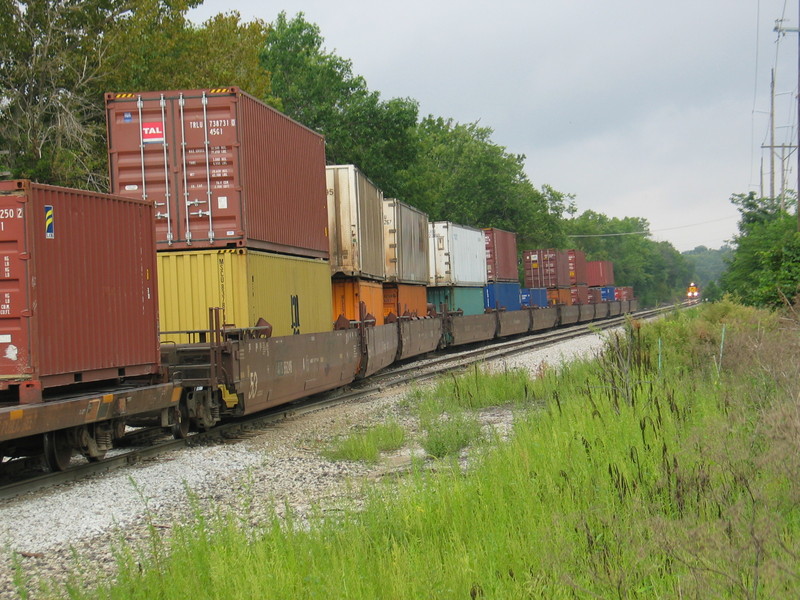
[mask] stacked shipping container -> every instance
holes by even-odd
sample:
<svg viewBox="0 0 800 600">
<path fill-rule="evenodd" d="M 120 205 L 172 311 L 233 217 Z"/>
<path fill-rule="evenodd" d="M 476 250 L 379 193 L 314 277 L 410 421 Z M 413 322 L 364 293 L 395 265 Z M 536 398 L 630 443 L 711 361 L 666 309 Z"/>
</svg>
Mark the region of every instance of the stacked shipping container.
<svg viewBox="0 0 800 600">
<path fill-rule="evenodd" d="M 387 281 L 384 285 L 384 318 L 392 314 L 398 316 L 416 316 L 421 317 L 427 315 L 427 297 L 426 288 L 429 277 L 429 222 L 426 214 L 396 199 L 385 199 L 383 203 L 383 214 L 385 255 L 385 264 Z"/>
<path fill-rule="evenodd" d="M 481 230 L 446 222 L 436 222 L 429 225 L 429 302 L 435 305 L 438 311 L 443 304 L 449 310 L 463 310 L 465 315 L 482 314 L 484 307 L 484 294 L 483 287 L 487 284 L 486 268 L 485 233 Z"/>
<path fill-rule="evenodd" d="M 207 330 L 209 306 L 223 306 L 225 323 L 235 327 L 252 327 L 262 318 L 271 324 L 275 335 L 310 333 L 331 330 L 333 320 L 319 297 L 331 297 L 329 250 L 324 138 L 234 87 L 227 88 L 106 95 L 111 188 L 126 197 L 142 199 L 155 204 L 162 331 Z M 203 293 L 206 306 L 186 306 L 185 299 L 187 288 Z"/>
<path fill-rule="evenodd" d="M 591 287 L 614 286 L 614 277 L 613 262 L 609 261 L 587 261 L 587 279 L 586 283 Z"/>
</svg>

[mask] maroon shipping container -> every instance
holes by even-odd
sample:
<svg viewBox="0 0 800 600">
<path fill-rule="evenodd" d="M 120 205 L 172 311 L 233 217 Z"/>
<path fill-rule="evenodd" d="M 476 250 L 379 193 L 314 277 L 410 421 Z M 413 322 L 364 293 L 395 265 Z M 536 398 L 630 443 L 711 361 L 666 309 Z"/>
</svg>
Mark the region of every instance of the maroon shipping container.
<svg viewBox="0 0 800 600">
<path fill-rule="evenodd" d="M 537 250 L 528 250 L 523 253 L 523 266 L 525 283 L 524 287 L 537 288 L 547 288 L 570 287 L 570 283 L 567 252 L 554 249 L 539 249 Z"/>
<path fill-rule="evenodd" d="M 620 301 L 625 301 L 634 299 L 633 292 L 633 288 L 629 286 L 619 286 L 615 288 L 615 300 Z"/>
<path fill-rule="evenodd" d="M 574 249 L 567 250 L 569 274 L 571 285 L 587 285 L 587 271 L 585 254 L 583 251 Z"/>
<path fill-rule="evenodd" d="M 24 403 L 41 400 L 41 389 L 91 381 L 158 373 L 160 358 L 157 310 L 155 237 L 152 205 L 143 201 L 16 180 L 0 182 L 0 259 L 2 263 L 0 302 L 0 389 Z"/>
<path fill-rule="evenodd" d="M 518 258 L 516 233 L 494 228 L 484 228 L 487 266 L 487 275 L 488 281 L 519 281 L 517 262 Z"/>
<path fill-rule="evenodd" d="M 588 290 L 588 303 L 595 304 L 602 303 L 602 292 L 600 288 L 594 287 L 589 287 Z"/>
<path fill-rule="evenodd" d="M 613 261 L 587 261 L 586 265 L 587 269 L 587 284 L 591 287 L 605 287 L 614 285 Z"/>
<path fill-rule="evenodd" d="M 155 202 L 156 234 L 159 249 L 246 247 L 326 259 L 329 251 L 324 138 L 233 86 L 219 89 L 105 95 L 112 193 Z"/>
<path fill-rule="evenodd" d="M 588 286 L 580 284 L 582 285 L 577 285 L 570 288 L 570 293 L 573 305 L 576 304 L 589 304 Z"/>
</svg>

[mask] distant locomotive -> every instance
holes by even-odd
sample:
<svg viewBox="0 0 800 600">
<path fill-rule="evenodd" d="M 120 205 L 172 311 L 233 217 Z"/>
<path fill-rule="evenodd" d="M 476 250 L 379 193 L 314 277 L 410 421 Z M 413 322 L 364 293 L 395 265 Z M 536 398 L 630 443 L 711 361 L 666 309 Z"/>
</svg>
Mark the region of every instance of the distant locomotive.
<svg viewBox="0 0 800 600">
<path fill-rule="evenodd" d="M 688 287 L 686 295 L 688 300 L 695 300 L 699 299 L 700 295 L 699 287 L 695 282 L 691 282 Z"/>
</svg>

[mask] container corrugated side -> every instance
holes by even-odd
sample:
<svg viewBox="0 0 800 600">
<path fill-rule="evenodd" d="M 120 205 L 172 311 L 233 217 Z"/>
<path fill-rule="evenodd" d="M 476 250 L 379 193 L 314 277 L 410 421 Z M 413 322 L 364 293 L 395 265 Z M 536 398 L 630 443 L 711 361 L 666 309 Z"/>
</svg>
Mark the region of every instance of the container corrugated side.
<svg viewBox="0 0 800 600">
<path fill-rule="evenodd" d="M 548 304 L 552 306 L 557 305 L 566 305 L 571 306 L 572 304 L 571 288 L 547 288 Z"/>
<path fill-rule="evenodd" d="M 327 261 L 288 256 L 246 249 L 163 252 L 158 253 L 158 278 L 160 290 L 161 330 L 165 332 L 209 329 L 208 312 L 210 307 L 221 307 L 224 312 L 224 323 L 239 328 L 254 327 L 261 317 L 272 325 L 272 336 L 278 336 L 331 331 L 333 322 L 329 300 L 331 293 L 330 271 Z M 190 341 L 187 335 L 162 336 L 164 340 L 182 343 Z"/>
<path fill-rule="evenodd" d="M 332 297 L 333 315 L 336 320 L 341 314 L 351 321 L 360 321 L 360 302 L 365 302 L 367 313 L 375 317 L 377 325 L 383 325 L 383 284 L 375 281 L 357 278 L 335 278 L 332 283 Z"/>
<path fill-rule="evenodd" d="M 429 269 L 428 215 L 396 199 L 383 199 L 383 213 L 386 272 L 387 280 L 402 283 L 428 285 Z"/>
<path fill-rule="evenodd" d="M 589 301 L 588 290 L 589 288 L 585 285 L 578 285 L 570 287 L 570 291 L 572 302 L 572 304 L 586 304 L 590 303 Z"/>
<path fill-rule="evenodd" d="M 484 287 L 484 307 L 489 309 L 498 310 L 517 311 L 521 309 L 520 294 L 520 286 L 518 282 L 491 282 Z"/>
<path fill-rule="evenodd" d="M 587 261 L 587 284 L 591 287 L 601 287 L 614 285 L 613 263 L 610 261 Z"/>
<path fill-rule="evenodd" d="M 384 309 L 383 314 L 386 318 L 391 312 L 398 316 L 409 316 L 424 317 L 427 313 L 427 288 L 423 285 L 397 284 L 386 283 L 383 287 L 384 301 Z"/>
<path fill-rule="evenodd" d="M 334 165 L 326 167 L 326 176 L 328 200 L 328 219 L 331 268 L 333 274 L 340 273 L 347 276 L 354 276 L 382 281 L 386 275 L 384 252 L 383 201 L 383 193 L 358 169 L 353 165 Z"/>
<path fill-rule="evenodd" d="M 539 287 L 551 288 L 564 287 L 569 287 L 570 282 L 567 252 L 555 249 L 524 250 L 523 257 L 524 283 L 526 287 L 534 288 Z"/>
<path fill-rule="evenodd" d="M 571 249 L 567 251 L 568 264 L 570 283 L 573 285 L 587 285 L 587 269 L 585 253 L 581 250 Z"/>
<path fill-rule="evenodd" d="M 436 222 L 430 224 L 430 285 L 437 286 L 442 285 L 449 286 L 482 287 L 487 284 L 484 231 L 448 222 Z"/>
<path fill-rule="evenodd" d="M 483 287 L 444 286 L 428 288 L 428 299 L 429 303 L 434 305 L 437 312 L 441 312 L 442 306 L 449 311 L 453 311 L 462 310 L 464 315 L 477 315 L 485 313 L 484 308 Z"/>
<path fill-rule="evenodd" d="M 550 304 L 548 303 L 547 288 L 521 288 L 520 293 L 520 298 L 522 306 L 529 307 L 546 307 Z"/>
<path fill-rule="evenodd" d="M 247 247 L 303 256 L 327 258 L 328 252 L 324 138 L 235 87 L 212 89 L 105 94 L 111 187 L 115 193 L 156 203 L 156 229 L 159 249 Z"/>
<path fill-rule="evenodd" d="M 518 256 L 516 234 L 496 228 L 484 228 L 486 244 L 487 281 L 518 281 L 519 277 L 518 270 Z"/>
<path fill-rule="evenodd" d="M 41 388 L 120 377 L 156 373 L 160 363 L 158 325 L 155 248 L 152 206 L 142 201 L 60 187 L 35 184 L 25 180 L 0 181 L 0 282 L 0 376 L 5 384 L 17 380 L 38 381 Z"/>
</svg>

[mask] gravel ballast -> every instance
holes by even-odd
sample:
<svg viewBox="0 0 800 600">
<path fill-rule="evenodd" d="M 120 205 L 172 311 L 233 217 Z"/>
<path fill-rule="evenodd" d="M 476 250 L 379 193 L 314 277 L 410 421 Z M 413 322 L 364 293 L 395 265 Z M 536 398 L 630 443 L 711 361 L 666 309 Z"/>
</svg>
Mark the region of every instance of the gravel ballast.
<svg viewBox="0 0 800 600">
<path fill-rule="evenodd" d="M 359 482 L 410 465 L 411 455 L 420 451 L 412 447 L 375 465 L 327 460 L 318 452 L 327 442 L 351 429 L 392 418 L 412 430 L 415 424 L 400 403 L 409 388 L 398 387 L 361 401 L 352 401 L 279 423 L 248 439 L 211 446 L 182 449 L 112 473 L 61 486 L 5 502 L 0 508 L 0 591 L 0 600 L 19 597 L 13 586 L 14 569 L 12 557 L 16 552 L 23 571 L 32 578 L 63 582 L 76 567 L 76 558 L 100 576 L 114 573 L 113 544 L 123 538 L 134 543 L 146 539 L 149 525 L 168 531 L 175 523 L 183 522 L 190 511 L 189 489 L 201 507 L 237 507 L 249 501 L 254 525 L 275 506 L 280 513 L 286 505 L 302 516 L 317 504 L 332 506 L 350 501 Z M 570 360 L 592 356 L 601 347 L 604 334 L 593 334 L 538 350 L 485 363 L 487 369 L 524 368 L 535 374 L 546 365 L 555 366 Z M 509 409 L 488 410 L 483 421 L 494 428 L 508 429 L 513 415 Z"/>
</svg>

